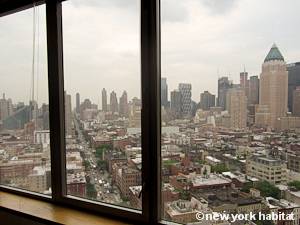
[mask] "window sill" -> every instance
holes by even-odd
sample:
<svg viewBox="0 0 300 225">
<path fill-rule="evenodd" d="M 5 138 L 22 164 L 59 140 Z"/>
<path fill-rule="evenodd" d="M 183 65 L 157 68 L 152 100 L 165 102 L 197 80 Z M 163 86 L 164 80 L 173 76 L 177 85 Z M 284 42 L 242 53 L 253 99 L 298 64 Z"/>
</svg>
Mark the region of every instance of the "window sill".
<svg viewBox="0 0 300 225">
<path fill-rule="evenodd" d="M 5 209 L 10 211 L 14 211 L 22 214 L 30 216 L 32 218 L 40 219 L 46 221 L 60 224 L 81 225 L 110 225 L 108 224 L 117 225 L 122 225 L 129 224 L 122 222 L 107 218 L 84 212 L 72 209 L 65 207 L 55 205 L 51 203 L 46 202 L 25 197 L 13 194 L 0 191 L 0 210 Z"/>
</svg>

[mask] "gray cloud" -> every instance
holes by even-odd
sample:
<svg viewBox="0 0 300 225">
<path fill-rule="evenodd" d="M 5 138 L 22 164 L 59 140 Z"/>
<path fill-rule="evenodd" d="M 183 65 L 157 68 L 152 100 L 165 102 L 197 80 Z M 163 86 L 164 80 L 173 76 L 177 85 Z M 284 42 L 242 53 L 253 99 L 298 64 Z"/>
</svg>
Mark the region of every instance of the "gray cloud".
<svg viewBox="0 0 300 225">
<path fill-rule="evenodd" d="M 175 2 L 174 0 L 163 0 L 161 3 L 161 8 L 162 22 L 181 22 L 185 21 L 188 17 L 188 12 L 186 6 L 184 5 L 184 1 Z"/>
<path fill-rule="evenodd" d="M 231 11 L 237 4 L 238 0 L 200 0 L 200 1 L 205 7 L 209 8 L 210 11 L 215 14 L 225 14 Z"/>
<path fill-rule="evenodd" d="M 73 0 L 69 3 L 76 7 L 80 7 L 84 6 L 91 7 L 114 8 L 116 8 L 128 10 L 138 10 L 138 6 L 140 5 L 140 0 L 100 0 L 91 0 L 87 1 L 77 0 Z M 188 12 L 186 7 L 184 1 L 179 1 L 175 2 L 174 0 L 164 0 L 161 2 L 162 18 L 162 22 L 182 22 L 186 20 L 188 16 Z"/>
<path fill-rule="evenodd" d="M 85 6 L 96 7 L 109 7 L 126 8 L 134 8 L 139 4 L 139 0 L 90 0 L 86 1 L 78 0 L 72 0 L 71 3 L 72 4 L 77 7 Z"/>
</svg>

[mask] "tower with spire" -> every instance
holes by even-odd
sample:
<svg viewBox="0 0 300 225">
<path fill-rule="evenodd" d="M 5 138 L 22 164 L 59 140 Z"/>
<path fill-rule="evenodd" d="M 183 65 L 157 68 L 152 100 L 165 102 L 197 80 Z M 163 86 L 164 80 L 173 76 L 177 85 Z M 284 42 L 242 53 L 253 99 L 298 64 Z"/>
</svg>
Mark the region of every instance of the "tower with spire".
<svg viewBox="0 0 300 225">
<path fill-rule="evenodd" d="M 277 46 L 274 43 L 264 60 L 262 67 L 262 71 L 260 77 L 260 85 L 259 106 L 257 107 L 255 120 L 257 125 L 263 125 L 271 128 L 275 128 L 277 123 L 280 118 L 285 116 L 287 112 L 288 104 L 288 74 L 285 61 L 283 56 Z"/>
</svg>

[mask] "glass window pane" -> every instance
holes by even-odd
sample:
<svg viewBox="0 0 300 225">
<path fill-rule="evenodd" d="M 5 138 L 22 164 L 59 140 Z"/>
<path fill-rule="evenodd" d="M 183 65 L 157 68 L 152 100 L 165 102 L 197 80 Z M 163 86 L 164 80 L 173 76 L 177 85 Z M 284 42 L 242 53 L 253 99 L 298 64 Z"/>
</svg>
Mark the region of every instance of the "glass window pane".
<svg viewBox="0 0 300 225">
<path fill-rule="evenodd" d="M 138 0 L 119 1 L 115 0 L 86 1 L 80 0 L 72 0 L 63 3 L 64 66 L 65 82 L 65 110 L 67 177 L 67 190 L 70 195 L 132 208 L 141 209 L 141 127 L 140 60 L 140 8 Z"/>
<path fill-rule="evenodd" d="M 40 6 L 0 18 L 0 78 L 1 76 L 0 88 L 0 184 L 5 185 L 45 194 L 51 194 L 50 148 L 49 116 L 48 93 L 46 29 L 45 6 Z"/>
<path fill-rule="evenodd" d="M 300 54 L 299 29 L 295 29 L 300 21 L 299 9 L 300 2 L 296 0 L 285 1 L 273 0 L 184 0 L 161 0 L 162 13 L 162 72 L 161 76 L 162 124 L 162 206 L 163 217 L 167 220 L 180 223 L 215 224 L 249 224 L 244 221 L 233 223 L 226 221 L 214 221 L 209 219 L 213 212 L 240 214 L 269 212 L 271 205 L 281 210 L 298 202 L 298 197 L 289 195 L 299 186 L 300 158 L 299 150 L 300 132 Z M 197 212 L 204 213 L 200 215 L 209 221 L 198 221 Z M 280 190 L 285 190 L 288 195 L 280 195 Z M 255 224 L 265 224 L 263 220 Z"/>
</svg>

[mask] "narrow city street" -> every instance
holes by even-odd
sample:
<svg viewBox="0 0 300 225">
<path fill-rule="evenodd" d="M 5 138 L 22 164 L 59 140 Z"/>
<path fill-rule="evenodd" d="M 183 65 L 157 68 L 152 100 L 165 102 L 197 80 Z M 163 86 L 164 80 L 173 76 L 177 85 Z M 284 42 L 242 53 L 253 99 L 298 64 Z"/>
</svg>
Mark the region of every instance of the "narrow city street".
<svg viewBox="0 0 300 225">
<path fill-rule="evenodd" d="M 90 169 L 86 169 L 86 177 L 89 177 L 91 184 L 93 184 L 97 192 L 96 200 L 101 201 L 108 203 L 115 204 L 122 204 L 122 198 L 121 200 L 119 189 L 114 185 L 112 185 L 112 179 L 109 173 L 105 170 L 100 170 L 97 166 L 97 159 L 95 153 L 95 149 L 91 148 L 89 144 L 88 140 L 86 140 L 84 136 L 80 126 L 80 122 L 76 115 L 74 115 L 74 123 L 77 135 L 77 139 L 79 143 L 82 147 L 83 154 L 85 158 L 82 159 L 90 163 Z"/>
</svg>

